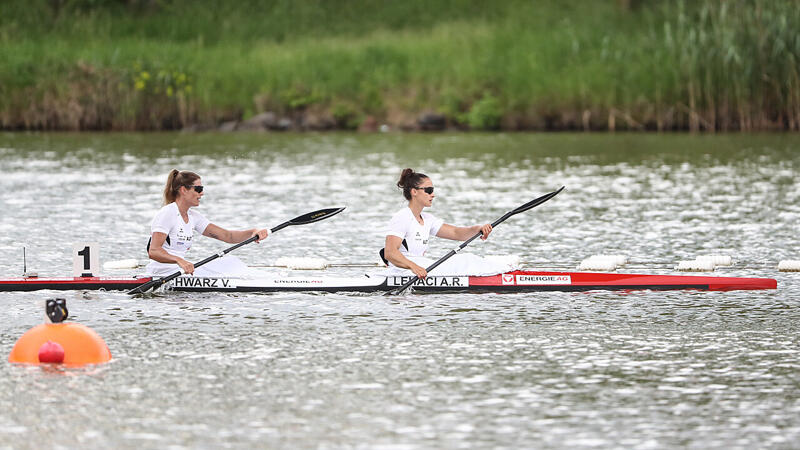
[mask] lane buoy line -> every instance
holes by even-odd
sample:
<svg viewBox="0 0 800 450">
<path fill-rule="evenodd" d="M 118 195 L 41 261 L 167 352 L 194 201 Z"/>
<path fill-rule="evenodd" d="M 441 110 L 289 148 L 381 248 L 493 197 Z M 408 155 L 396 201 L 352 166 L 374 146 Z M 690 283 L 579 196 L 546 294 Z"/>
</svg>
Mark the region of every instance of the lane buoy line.
<svg viewBox="0 0 800 450">
<path fill-rule="evenodd" d="M 661 266 L 680 271 L 712 271 L 721 267 L 746 268 L 776 268 L 780 271 L 789 272 L 800 271 L 800 260 L 783 260 L 777 263 L 773 262 L 753 262 L 745 264 L 734 260 L 730 255 L 697 255 L 694 260 L 669 261 L 657 260 L 631 260 L 627 256 L 618 254 L 596 254 L 582 260 L 577 266 L 573 263 L 565 262 L 539 261 L 522 261 L 518 255 L 489 255 L 485 258 L 498 262 L 504 262 L 514 266 L 576 269 L 587 271 L 612 271 L 624 267 L 629 269 L 638 268 L 644 269 Z M 323 258 L 313 257 L 280 257 L 271 264 L 263 264 L 249 265 L 254 268 L 285 268 L 295 270 L 324 270 L 330 268 L 381 268 L 386 266 L 382 262 L 364 263 L 343 263 L 331 262 Z M 147 264 L 134 259 L 117 260 L 103 264 L 104 269 L 112 270 L 133 269 L 141 267 Z"/>
</svg>

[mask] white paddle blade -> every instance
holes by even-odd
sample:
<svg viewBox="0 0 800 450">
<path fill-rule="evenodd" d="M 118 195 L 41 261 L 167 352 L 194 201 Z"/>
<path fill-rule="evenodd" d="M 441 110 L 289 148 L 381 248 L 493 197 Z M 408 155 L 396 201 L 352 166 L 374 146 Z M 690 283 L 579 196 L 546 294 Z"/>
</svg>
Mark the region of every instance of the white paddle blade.
<svg viewBox="0 0 800 450">
<path fill-rule="evenodd" d="M 135 259 L 125 259 L 123 260 L 109 261 L 103 264 L 103 268 L 107 270 L 111 270 L 134 269 L 140 267 L 139 261 Z"/>
</svg>

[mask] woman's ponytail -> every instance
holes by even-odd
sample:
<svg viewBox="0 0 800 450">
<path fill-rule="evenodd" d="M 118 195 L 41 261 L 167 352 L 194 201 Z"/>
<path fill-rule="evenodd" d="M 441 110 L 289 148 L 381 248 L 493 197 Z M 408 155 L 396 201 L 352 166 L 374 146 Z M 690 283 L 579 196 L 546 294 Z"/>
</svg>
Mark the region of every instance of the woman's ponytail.
<svg viewBox="0 0 800 450">
<path fill-rule="evenodd" d="M 398 188 L 402 189 L 404 197 L 408 200 L 411 200 L 411 189 L 419 186 L 423 181 L 423 180 L 428 178 L 427 175 L 421 173 L 415 172 L 410 168 L 406 168 L 401 173 L 400 178 L 397 183 Z"/>
<path fill-rule="evenodd" d="M 163 194 L 164 200 L 164 206 L 176 201 L 180 186 L 191 186 L 196 180 L 200 178 L 196 173 L 185 171 L 179 171 L 176 169 L 172 169 L 168 175 Z"/>
</svg>

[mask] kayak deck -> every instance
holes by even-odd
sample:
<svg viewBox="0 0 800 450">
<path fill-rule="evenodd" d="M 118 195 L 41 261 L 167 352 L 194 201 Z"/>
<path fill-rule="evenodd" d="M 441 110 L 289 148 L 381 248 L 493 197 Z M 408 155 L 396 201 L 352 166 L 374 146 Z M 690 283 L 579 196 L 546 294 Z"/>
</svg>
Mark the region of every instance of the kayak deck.
<svg viewBox="0 0 800 450">
<path fill-rule="evenodd" d="M 683 289 L 717 291 L 777 289 L 777 280 L 769 278 L 716 277 L 703 276 L 573 272 L 515 271 L 491 276 L 430 276 L 414 283 L 413 290 L 423 292 L 521 292 L 546 291 L 635 290 L 679 290 Z M 166 284 L 165 289 L 169 290 L 191 292 L 292 292 L 305 291 L 338 292 L 377 292 L 393 290 L 411 279 L 405 276 L 341 277 L 315 276 L 274 276 L 256 279 L 222 278 L 208 278 L 188 276 L 181 276 Z M 53 278 L 14 278 L 0 279 L 0 291 L 69 290 L 129 290 L 150 281 L 150 277 L 57 277 Z"/>
</svg>

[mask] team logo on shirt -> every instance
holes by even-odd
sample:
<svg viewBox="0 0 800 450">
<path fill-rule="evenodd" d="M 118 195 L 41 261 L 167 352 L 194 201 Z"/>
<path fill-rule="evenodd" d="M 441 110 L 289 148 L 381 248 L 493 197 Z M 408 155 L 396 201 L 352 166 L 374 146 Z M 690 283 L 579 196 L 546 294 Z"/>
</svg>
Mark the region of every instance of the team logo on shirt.
<svg viewBox="0 0 800 450">
<path fill-rule="evenodd" d="M 183 228 L 179 228 L 177 232 L 177 237 L 178 239 L 183 241 L 190 242 L 193 238 L 193 233 L 186 233 L 184 229 Z"/>
<path fill-rule="evenodd" d="M 177 237 L 175 245 L 177 247 L 187 246 L 186 247 L 187 252 L 191 246 L 191 242 L 193 238 L 193 233 L 190 231 L 188 234 L 183 227 L 179 227 L 176 233 L 176 237 Z"/>
</svg>

